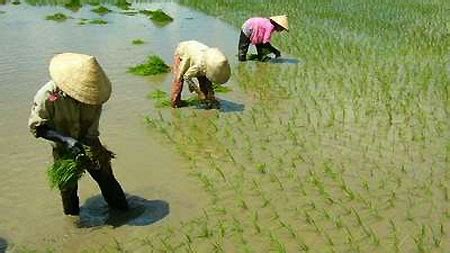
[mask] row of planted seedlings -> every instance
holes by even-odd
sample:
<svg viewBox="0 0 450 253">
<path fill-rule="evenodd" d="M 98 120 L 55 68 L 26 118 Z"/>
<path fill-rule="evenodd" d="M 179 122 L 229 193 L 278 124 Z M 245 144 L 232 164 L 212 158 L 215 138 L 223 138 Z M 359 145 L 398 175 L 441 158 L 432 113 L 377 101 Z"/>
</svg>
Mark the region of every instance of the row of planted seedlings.
<svg viewBox="0 0 450 253">
<path fill-rule="evenodd" d="M 318 250 L 325 248 L 332 250 L 350 249 L 364 251 L 369 249 L 408 250 L 415 248 L 422 252 L 434 247 L 441 248 L 447 228 L 448 211 L 441 202 L 448 203 L 447 174 L 439 180 L 438 175 L 442 175 L 442 163 L 436 163 L 435 175 L 426 165 L 431 161 L 424 161 L 420 164 L 410 158 L 424 150 L 420 148 L 410 155 L 411 149 L 392 152 L 382 147 L 404 144 L 411 147 L 411 138 L 397 134 L 396 139 L 392 139 L 392 128 L 400 127 L 389 121 L 383 110 L 377 110 L 369 117 L 357 117 L 366 113 L 364 106 L 376 107 L 364 96 L 354 95 L 360 105 L 355 109 L 355 101 L 344 95 L 347 89 L 336 90 L 331 99 L 329 94 L 322 92 L 320 82 L 327 81 L 301 76 L 299 81 L 306 85 L 293 87 L 279 80 L 274 73 L 269 79 L 254 80 L 250 68 L 247 72 L 241 65 L 237 75 L 242 89 L 259 99 L 260 103 L 244 112 L 230 115 L 196 112 L 191 113 L 176 112 L 173 119 L 166 119 L 162 114 L 154 119 L 149 119 L 149 124 L 158 129 L 170 140 L 191 163 L 191 172 L 211 195 L 211 206 L 204 211 L 208 219 L 202 218 L 187 226 L 186 241 L 176 241 L 172 235 L 162 244 L 197 249 L 228 249 L 233 248 L 254 250 L 271 248 L 278 251 L 291 249 Z M 288 70 L 282 75 L 295 79 L 303 69 Z M 373 89 L 365 92 L 370 97 L 386 91 Z M 414 118 L 421 116 L 412 106 L 409 117 Z M 430 173 L 426 180 L 420 177 L 420 169 Z M 202 233 L 198 242 L 191 232 L 198 230 Z M 282 86 L 269 88 L 272 82 Z M 378 126 L 368 131 L 364 126 Z M 436 124 L 442 124 L 442 118 L 437 118 Z M 379 103 L 396 103 L 384 100 Z M 258 66 L 270 71 L 268 66 Z M 419 146 L 428 145 L 423 143 L 415 144 Z M 292 109 L 286 110 L 287 103 Z M 301 95 L 302 99 L 292 99 Z M 291 99 L 285 104 L 284 99 Z M 157 248 L 162 245 L 152 245 Z"/>
</svg>

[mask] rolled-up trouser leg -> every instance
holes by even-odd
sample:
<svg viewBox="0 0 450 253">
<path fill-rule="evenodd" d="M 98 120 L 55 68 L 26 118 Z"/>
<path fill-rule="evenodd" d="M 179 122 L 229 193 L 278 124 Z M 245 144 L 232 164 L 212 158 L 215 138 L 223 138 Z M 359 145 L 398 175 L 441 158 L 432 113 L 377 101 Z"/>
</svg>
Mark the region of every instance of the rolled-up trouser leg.
<svg viewBox="0 0 450 253">
<path fill-rule="evenodd" d="M 110 165 L 102 165 L 100 169 L 96 170 L 92 169 L 87 170 L 92 177 L 98 184 L 104 198 L 110 207 L 121 210 L 128 210 L 128 204 L 124 193 L 119 183 L 115 178 L 113 174 L 112 169 Z"/>
<path fill-rule="evenodd" d="M 181 60 L 181 58 L 177 55 L 174 56 L 174 61 L 173 70 L 174 78 L 172 83 L 171 94 L 171 103 L 172 107 L 179 107 L 181 104 L 181 94 L 183 87 L 183 81 L 179 76 L 179 68 Z"/>
<path fill-rule="evenodd" d="M 239 61 L 246 61 L 246 57 L 248 50 L 249 47 L 251 43 L 250 38 L 249 38 L 241 31 L 239 40 L 238 49 L 238 57 Z"/>
</svg>

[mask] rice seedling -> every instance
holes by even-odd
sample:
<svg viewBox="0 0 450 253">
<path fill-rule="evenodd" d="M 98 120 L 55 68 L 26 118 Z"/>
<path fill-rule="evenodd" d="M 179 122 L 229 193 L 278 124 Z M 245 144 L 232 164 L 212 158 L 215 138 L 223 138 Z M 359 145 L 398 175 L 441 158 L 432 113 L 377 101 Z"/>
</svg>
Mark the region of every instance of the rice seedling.
<svg viewBox="0 0 450 253">
<path fill-rule="evenodd" d="M 75 186 L 84 173 L 83 164 L 79 161 L 75 161 L 72 156 L 68 153 L 63 153 L 60 158 L 55 160 L 53 164 L 48 168 L 47 173 L 48 178 L 50 187 L 53 189 L 56 187 L 59 189 L 65 189 L 70 188 Z"/>
<path fill-rule="evenodd" d="M 261 232 L 261 228 L 258 222 L 259 218 L 258 213 L 258 211 L 254 211 L 254 214 L 252 219 L 252 223 L 255 229 L 257 234 L 260 234 Z"/>
<path fill-rule="evenodd" d="M 272 245 L 273 249 L 272 250 L 276 252 L 282 253 L 286 253 L 287 251 L 285 246 L 283 242 L 282 242 L 272 233 L 270 233 L 270 238 Z"/>
<path fill-rule="evenodd" d="M 126 0 L 117 0 L 114 5 L 119 8 L 123 10 L 129 10 L 132 4 L 130 3 Z"/>
<path fill-rule="evenodd" d="M 46 16 L 45 20 L 49 20 L 57 22 L 63 22 L 70 18 L 70 17 L 66 15 L 63 13 L 54 13 L 56 14 Z"/>
<path fill-rule="evenodd" d="M 102 16 L 107 14 L 111 12 L 112 12 L 112 11 L 104 6 L 98 6 L 97 8 L 91 9 L 92 12 L 97 13 L 97 14 Z"/>
<path fill-rule="evenodd" d="M 129 68 L 128 72 L 132 73 L 136 75 L 144 76 L 155 75 L 163 73 L 167 73 L 170 71 L 170 67 L 159 57 L 155 55 L 150 55 L 144 63 Z"/>
<path fill-rule="evenodd" d="M 161 9 L 156 9 L 158 10 L 140 10 L 139 12 L 147 16 L 155 23 L 159 25 L 165 25 L 173 21 L 173 18 L 167 14 Z"/>
<path fill-rule="evenodd" d="M 132 44 L 135 45 L 141 45 L 145 43 L 145 41 L 141 39 L 134 39 L 133 41 L 132 39 Z"/>
<path fill-rule="evenodd" d="M 226 86 L 214 83 L 213 86 L 214 91 L 217 93 L 227 93 L 232 91 L 232 89 Z"/>
<path fill-rule="evenodd" d="M 99 25 L 103 25 L 108 24 L 108 22 L 102 19 L 93 19 L 91 20 L 90 20 L 86 23 L 88 24 Z"/>
</svg>

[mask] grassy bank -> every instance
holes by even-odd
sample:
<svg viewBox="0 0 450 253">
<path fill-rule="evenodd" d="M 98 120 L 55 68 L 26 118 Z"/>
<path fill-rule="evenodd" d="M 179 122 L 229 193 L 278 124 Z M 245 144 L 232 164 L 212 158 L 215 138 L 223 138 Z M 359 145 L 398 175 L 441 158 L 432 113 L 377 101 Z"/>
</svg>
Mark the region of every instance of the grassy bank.
<svg viewBox="0 0 450 253">
<path fill-rule="evenodd" d="M 425 3 L 414 1 L 291 1 L 208 1 L 182 0 L 181 3 L 219 17 L 239 27 L 247 16 L 289 14 L 291 33 L 274 35 L 274 45 L 303 62 L 295 65 L 245 63 L 234 67 L 233 78 L 240 90 L 256 102 L 242 112 L 222 113 L 215 111 L 198 111 L 180 110 L 170 113 L 164 110 L 147 118 L 147 124 L 162 134 L 162 141 L 175 146 L 188 162 L 187 173 L 196 178 L 210 196 L 210 205 L 204 208 L 204 215 L 143 242 L 144 247 L 166 251 L 209 252 L 297 252 L 301 251 L 322 252 L 444 252 L 450 245 L 446 237 L 450 228 L 449 189 L 450 185 L 449 158 L 450 153 L 448 117 L 449 108 L 448 24 L 444 18 L 445 1 Z"/>
</svg>

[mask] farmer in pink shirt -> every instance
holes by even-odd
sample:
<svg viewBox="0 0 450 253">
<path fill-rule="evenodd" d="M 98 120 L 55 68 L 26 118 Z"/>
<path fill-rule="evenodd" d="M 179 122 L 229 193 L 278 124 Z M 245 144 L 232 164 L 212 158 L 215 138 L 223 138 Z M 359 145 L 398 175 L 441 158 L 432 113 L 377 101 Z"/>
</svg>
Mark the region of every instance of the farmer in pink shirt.
<svg viewBox="0 0 450 253">
<path fill-rule="evenodd" d="M 281 32 L 285 30 L 288 31 L 288 20 L 286 14 L 281 16 L 275 16 L 268 18 L 258 17 L 254 17 L 249 19 L 243 24 L 240 36 L 238 50 L 239 61 L 245 61 L 248 49 L 251 44 L 255 45 L 258 55 L 258 60 L 262 60 L 264 55 L 264 51 L 267 50 L 275 55 L 275 57 L 281 57 L 280 51 L 273 47 L 270 43 L 272 35 L 275 31 Z"/>
</svg>

